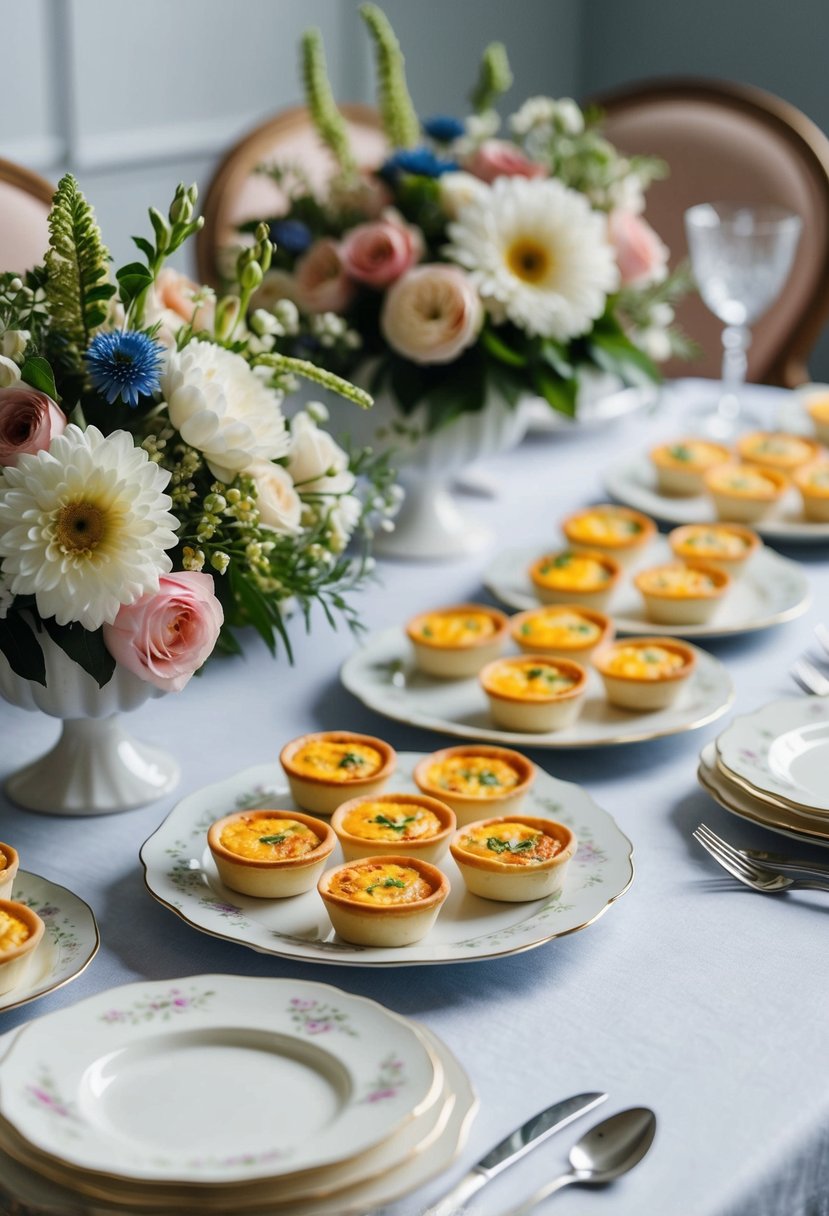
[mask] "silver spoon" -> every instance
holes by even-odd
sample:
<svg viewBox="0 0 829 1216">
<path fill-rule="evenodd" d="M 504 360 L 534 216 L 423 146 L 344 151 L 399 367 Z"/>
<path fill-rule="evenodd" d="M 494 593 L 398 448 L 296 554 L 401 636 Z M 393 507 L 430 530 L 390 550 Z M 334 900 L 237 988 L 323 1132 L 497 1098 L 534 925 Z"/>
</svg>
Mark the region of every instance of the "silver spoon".
<svg viewBox="0 0 829 1216">
<path fill-rule="evenodd" d="M 569 1155 L 571 1170 L 559 1176 L 541 1188 L 517 1208 L 512 1209 L 503 1216 L 527 1216 L 536 1206 L 553 1193 L 571 1184 L 601 1184 L 610 1182 L 634 1167 L 646 1154 L 654 1138 L 656 1127 L 656 1116 L 649 1108 L 631 1108 L 618 1113 L 599 1123 L 587 1132 L 572 1148 Z"/>
</svg>

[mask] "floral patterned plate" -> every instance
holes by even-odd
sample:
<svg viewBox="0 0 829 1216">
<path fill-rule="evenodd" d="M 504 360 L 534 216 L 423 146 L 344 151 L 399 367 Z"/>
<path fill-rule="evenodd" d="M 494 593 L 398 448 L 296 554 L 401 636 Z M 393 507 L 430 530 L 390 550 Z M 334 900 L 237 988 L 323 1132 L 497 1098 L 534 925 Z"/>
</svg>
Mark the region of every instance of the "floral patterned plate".
<svg viewBox="0 0 829 1216">
<path fill-rule="evenodd" d="M 753 713 L 737 717 L 717 740 L 717 753 L 728 774 L 749 788 L 748 792 L 761 800 L 769 798 L 807 814 L 829 814 L 829 705 L 818 697 L 782 699 L 766 705 Z"/>
<path fill-rule="evenodd" d="M 268 806 L 293 807 L 281 768 L 272 764 L 249 769 L 183 799 L 141 850 L 147 886 L 154 897 L 199 930 L 273 955 L 340 965 L 394 966 L 449 963 L 487 959 L 531 949 L 594 922 L 629 886 L 633 878 L 632 845 L 608 813 L 599 808 L 584 789 L 539 771 L 521 812 L 554 818 L 572 827 L 580 843 L 562 896 L 526 903 L 496 903 L 468 894 L 451 856 L 442 863 L 452 888 L 434 928 L 422 941 L 401 949 L 352 946 L 335 935 L 317 890 L 286 900 L 265 901 L 236 894 L 221 884 L 205 841 L 209 824 L 233 808 Z M 416 792 L 411 775 L 421 753 L 399 753 L 397 770 L 389 785 L 391 790 Z M 339 845 L 331 859 L 332 866 L 340 862 Z"/>
<path fill-rule="evenodd" d="M 44 921 L 46 928 L 42 941 L 36 950 L 28 973 L 23 984 L 0 996 L 0 1012 L 12 1009 L 49 994 L 79 976 L 94 958 L 100 944 L 98 927 L 92 910 L 84 901 L 67 889 L 40 876 L 21 870 L 13 882 L 13 898 L 32 908 Z"/>
<path fill-rule="evenodd" d="M 667 631 L 685 638 L 712 638 L 763 630 L 799 616 L 808 609 L 811 596 L 808 578 L 800 565 L 764 547 L 756 553 L 744 575 L 733 583 L 707 623 L 671 627 L 667 630 L 646 618 L 642 596 L 633 584 L 633 577 L 640 570 L 675 560 L 668 541 L 661 536 L 649 545 L 630 573 L 626 573 L 611 598 L 607 611 L 612 614 L 618 634 L 649 635 Z M 539 603 L 527 573 L 529 565 L 542 554 L 537 547 L 508 549 L 493 561 L 484 575 L 484 582 L 489 591 L 504 604 L 519 610 L 537 608 Z"/>
<path fill-rule="evenodd" d="M 165 983 L 140 982 L 104 992 L 32 1022 L 21 1031 L 0 1066 L 0 1114 L 33 1149 L 66 1168 L 144 1182 L 223 1183 L 288 1176 L 338 1163 L 375 1147 L 436 1102 L 443 1089 L 442 1065 L 412 1024 L 373 1001 L 318 983 L 209 974 Z"/>
<path fill-rule="evenodd" d="M 815 819 L 810 819 L 791 809 L 781 809 L 752 795 L 742 786 L 729 779 L 718 763 L 716 747 L 712 741 L 701 750 L 697 776 L 700 784 L 720 806 L 743 819 L 804 844 L 809 844 L 821 847 L 829 847 L 829 829 L 818 826 Z"/>
</svg>

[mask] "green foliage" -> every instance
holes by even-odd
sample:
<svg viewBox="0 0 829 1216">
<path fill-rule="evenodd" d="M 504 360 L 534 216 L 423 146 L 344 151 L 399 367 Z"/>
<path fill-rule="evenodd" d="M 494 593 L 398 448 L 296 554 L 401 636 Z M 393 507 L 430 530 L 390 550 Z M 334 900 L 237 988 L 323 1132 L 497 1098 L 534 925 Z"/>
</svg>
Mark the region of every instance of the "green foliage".
<svg viewBox="0 0 829 1216">
<path fill-rule="evenodd" d="M 91 632 L 76 622 L 59 626 L 54 618 L 47 618 L 42 620 L 43 627 L 52 639 L 68 657 L 79 665 L 95 680 L 99 687 L 106 685 L 113 676 L 116 664 L 115 660 L 105 647 L 103 636 L 103 628 Z"/>
<path fill-rule="evenodd" d="M 60 402 L 60 396 L 57 389 L 52 368 L 47 360 L 38 356 L 32 356 L 25 361 L 21 369 L 21 379 L 35 389 L 46 394 L 56 402 Z"/>
<path fill-rule="evenodd" d="M 26 619 L 17 612 L 10 612 L 5 619 L 0 620 L 0 650 L 7 660 L 13 672 L 22 678 L 27 679 L 46 686 L 45 662 L 41 648 L 34 632 Z"/>
<path fill-rule="evenodd" d="M 393 148 L 411 148 L 420 141 L 420 123 L 409 93 L 405 75 L 405 61 L 398 41 L 389 20 L 380 8 L 371 2 L 360 5 L 359 11 L 374 42 L 378 81 L 378 103 L 385 132 Z"/>
<path fill-rule="evenodd" d="M 307 105 L 318 134 L 323 142 L 331 151 L 344 177 L 353 177 L 357 172 L 357 164 L 351 152 L 347 128 L 335 102 L 330 83 L 321 34 L 316 28 L 304 33 L 301 44 L 302 72 Z"/>
<path fill-rule="evenodd" d="M 493 42 L 485 49 L 480 66 L 478 80 L 470 95 L 470 100 L 476 114 L 481 114 L 493 108 L 499 96 L 509 90 L 513 82 L 513 78 L 506 50 L 501 42 Z"/>
</svg>

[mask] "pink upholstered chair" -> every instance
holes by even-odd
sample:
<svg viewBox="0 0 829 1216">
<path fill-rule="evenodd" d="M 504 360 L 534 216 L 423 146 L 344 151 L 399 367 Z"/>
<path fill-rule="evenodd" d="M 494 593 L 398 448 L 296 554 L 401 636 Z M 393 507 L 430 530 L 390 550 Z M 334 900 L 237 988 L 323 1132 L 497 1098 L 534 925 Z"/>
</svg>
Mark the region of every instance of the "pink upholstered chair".
<svg viewBox="0 0 829 1216">
<path fill-rule="evenodd" d="M 47 181 L 32 171 L 0 158 L 0 272 L 11 271 L 21 272 L 43 261 L 43 256 L 48 244 L 47 218 L 54 189 Z"/>
<path fill-rule="evenodd" d="M 300 167 L 312 186 L 322 187 L 334 173 L 334 162 L 327 148 L 321 144 L 305 107 L 297 107 L 278 114 L 245 136 L 229 150 L 216 169 L 205 196 L 203 208 L 205 224 L 197 239 L 198 268 L 201 281 L 215 285 L 221 280 L 221 251 L 239 243 L 237 226 L 246 220 L 277 215 L 284 209 L 284 198 L 272 178 L 253 172 L 261 163 Z M 367 168 L 379 165 L 385 156 L 387 145 L 376 110 L 363 104 L 348 104 L 340 107 L 348 129 L 354 156 L 359 164 Z"/>
<path fill-rule="evenodd" d="M 792 387 L 809 379 L 805 361 L 829 315 L 829 140 L 802 112 L 780 99 L 753 87 L 714 81 L 672 79 L 647 82 L 591 98 L 606 113 L 605 130 L 609 139 L 624 152 L 657 155 L 668 161 L 671 176 L 649 187 L 646 216 L 670 247 L 674 264 L 688 255 L 682 212 L 695 203 L 720 200 L 780 204 L 799 214 L 804 224 L 793 270 L 781 298 L 753 329 L 753 342 L 749 352 L 749 380 Z M 703 348 L 703 357 L 691 363 L 677 362 L 666 365 L 666 375 L 719 375 L 721 362 L 720 324 L 695 295 L 680 305 L 678 316 L 683 327 Z"/>
</svg>

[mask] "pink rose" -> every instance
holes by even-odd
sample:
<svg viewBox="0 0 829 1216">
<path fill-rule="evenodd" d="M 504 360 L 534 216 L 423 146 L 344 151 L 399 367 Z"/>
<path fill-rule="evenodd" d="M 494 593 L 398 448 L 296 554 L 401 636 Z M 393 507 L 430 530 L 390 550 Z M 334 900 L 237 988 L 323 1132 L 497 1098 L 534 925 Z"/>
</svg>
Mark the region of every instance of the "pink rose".
<svg viewBox="0 0 829 1216">
<path fill-rule="evenodd" d="M 374 288 L 382 289 L 398 279 L 418 261 L 424 252 L 423 237 L 417 228 L 406 224 L 401 219 L 387 217 L 380 220 L 359 225 L 345 235 L 341 249 L 342 260 L 346 273 L 353 279 Z"/>
<path fill-rule="evenodd" d="M 302 311 L 313 314 L 327 312 L 342 313 L 347 309 L 354 295 L 354 286 L 346 274 L 339 247 L 333 239 L 323 238 L 316 241 L 303 256 L 298 259 L 295 265 L 293 281 L 295 301 Z"/>
<path fill-rule="evenodd" d="M 212 576 L 194 572 L 175 572 L 160 577 L 158 592 L 143 595 L 134 604 L 121 606 L 113 624 L 104 624 L 104 642 L 110 653 L 117 661 L 142 679 L 165 691 L 179 692 L 209 656 L 215 646 L 224 617 L 222 608 L 214 593 Z"/>
<path fill-rule="evenodd" d="M 67 425 L 67 419 L 55 402 L 45 394 L 24 384 L 20 383 L 12 387 L 0 388 L 0 466 L 16 466 L 19 455 L 36 453 L 48 449 L 51 439 L 62 434 Z"/>
<path fill-rule="evenodd" d="M 404 357 L 421 364 L 447 363 L 453 360 L 477 339 L 484 316 L 482 303 L 468 276 L 458 267 L 440 264 L 427 264 L 410 270 L 391 287 L 385 298 L 381 315 L 381 329 L 388 343 Z"/>
<path fill-rule="evenodd" d="M 535 178 L 547 176 L 547 170 L 543 165 L 530 159 L 517 147 L 506 140 L 486 140 L 465 163 L 465 169 L 476 177 L 490 184 L 498 177 L 514 177 Z"/>
<path fill-rule="evenodd" d="M 640 286 L 661 281 L 666 277 L 669 251 L 654 230 L 642 217 L 629 210 L 616 209 L 608 216 L 608 236 L 614 248 L 622 286 Z"/>
</svg>

